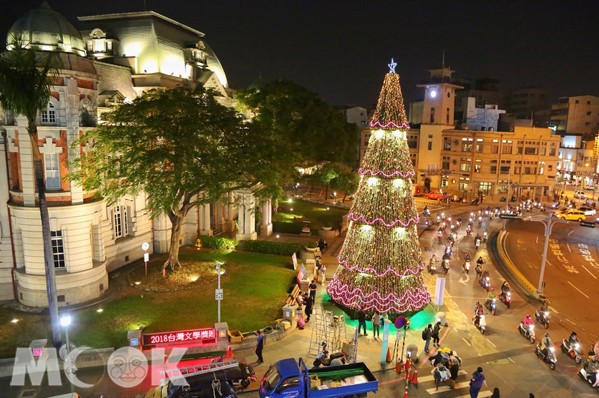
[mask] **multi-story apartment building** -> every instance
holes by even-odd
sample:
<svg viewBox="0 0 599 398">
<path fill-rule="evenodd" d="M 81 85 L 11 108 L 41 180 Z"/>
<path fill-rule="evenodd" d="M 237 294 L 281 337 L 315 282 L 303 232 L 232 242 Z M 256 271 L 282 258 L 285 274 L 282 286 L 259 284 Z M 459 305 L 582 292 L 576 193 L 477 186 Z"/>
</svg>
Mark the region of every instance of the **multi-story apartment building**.
<svg viewBox="0 0 599 398">
<path fill-rule="evenodd" d="M 457 198 L 471 199 L 482 195 L 496 199 L 507 196 L 509 188 L 510 194 L 546 200 L 554 194 L 561 136 L 555 135 L 549 128 L 541 128 L 518 126 L 507 132 L 483 130 L 457 129 L 454 118 L 456 98 L 461 98 L 455 93 L 462 87 L 451 82 L 451 69 L 444 68 L 431 70 L 431 79 L 427 82 L 418 86 L 424 88 L 424 99 L 418 107 L 416 118 L 421 122 L 419 128 L 408 130 L 407 140 L 414 166 L 417 173 L 415 184 L 417 191 L 441 190 Z M 361 140 L 362 145 L 367 144 L 369 131 L 363 130 Z"/>
<path fill-rule="evenodd" d="M 517 119 L 536 119 L 536 113 L 543 111 L 549 107 L 549 100 L 545 89 L 538 87 L 527 87 L 511 90 L 505 97 L 505 110 Z"/>
<path fill-rule="evenodd" d="M 50 102 L 38 117 L 39 149 L 43 156 L 58 299 L 59 305 L 75 304 L 100 297 L 108 289 L 108 273 L 143 257 L 142 243 L 150 242 L 149 252 L 168 252 L 171 224 L 166 216 L 150 219 L 143 193 L 122 198 L 112 205 L 64 178 L 69 174 L 69 161 L 87 148 L 72 149 L 71 145 L 84 131 L 93 127 L 103 111 L 135 98 L 146 90 L 157 87 L 167 89 L 183 83 L 207 86 L 217 91 L 223 104 L 230 104 L 226 76 L 218 59 L 206 42 L 203 33 L 152 11 L 136 12 L 79 18 L 89 27 L 82 35 L 68 20 L 44 3 L 14 23 L 9 32 L 8 43 L 14 34 L 37 51 L 51 51 L 59 54 L 63 65 L 53 80 Z M 15 299 L 29 306 L 47 306 L 47 301 L 41 224 L 33 175 L 32 148 L 25 118 L 0 109 L 4 122 L 0 153 L 0 252 L 0 300 Z M 233 232 L 237 221 L 237 238 L 255 240 L 255 208 L 261 205 L 262 220 L 261 233 L 268 235 L 272 230 L 270 202 L 258 204 L 250 192 L 235 192 L 227 201 L 205 205 L 187 215 L 183 227 L 182 244 L 192 244 L 199 235 L 209 235 L 218 229 Z"/>
<path fill-rule="evenodd" d="M 585 95 L 581 96 L 562 97 L 557 104 L 551 104 L 550 127 L 555 130 L 558 134 L 569 133 L 596 134 L 599 130 L 599 97 L 591 95 Z"/>
</svg>

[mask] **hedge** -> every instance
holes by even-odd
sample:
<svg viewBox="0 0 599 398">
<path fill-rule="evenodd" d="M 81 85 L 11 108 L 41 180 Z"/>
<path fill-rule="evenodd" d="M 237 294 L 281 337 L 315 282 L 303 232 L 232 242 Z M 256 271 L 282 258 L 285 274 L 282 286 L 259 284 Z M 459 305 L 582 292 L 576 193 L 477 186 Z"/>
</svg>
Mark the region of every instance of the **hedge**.
<svg viewBox="0 0 599 398">
<path fill-rule="evenodd" d="M 278 222 L 274 221 L 273 224 L 273 232 L 278 233 L 280 233 L 301 234 L 302 231 L 303 225 L 302 223 L 298 223 Z"/>
<path fill-rule="evenodd" d="M 201 241 L 201 247 L 206 248 L 214 249 L 218 249 L 233 250 L 237 244 L 237 240 L 232 238 L 217 236 L 202 236 L 198 239 Z"/>
<path fill-rule="evenodd" d="M 238 242 L 236 249 L 244 251 L 278 255 L 283 255 L 287 256 L 297 252 L 302 248 L 302 245 L 298 243 L 291 243 L 271 241 L 255 240 L 242 240 Z"/>
</svg>

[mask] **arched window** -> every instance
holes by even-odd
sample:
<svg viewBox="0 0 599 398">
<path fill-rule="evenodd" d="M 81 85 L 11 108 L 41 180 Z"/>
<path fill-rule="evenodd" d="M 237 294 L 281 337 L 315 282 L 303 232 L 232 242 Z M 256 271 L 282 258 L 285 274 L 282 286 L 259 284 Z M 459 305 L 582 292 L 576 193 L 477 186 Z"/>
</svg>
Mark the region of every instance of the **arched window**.
<svg viewBox="0 0 599 398">
<path fill-rule="evenodd" d="M 56 123 L 56 114 L 55 105 L 51 102 L 49 102 L 47 107 L 46 109 L 41 111 L 41 123 L 47 125 L 55 125 Z"/>
</svg>

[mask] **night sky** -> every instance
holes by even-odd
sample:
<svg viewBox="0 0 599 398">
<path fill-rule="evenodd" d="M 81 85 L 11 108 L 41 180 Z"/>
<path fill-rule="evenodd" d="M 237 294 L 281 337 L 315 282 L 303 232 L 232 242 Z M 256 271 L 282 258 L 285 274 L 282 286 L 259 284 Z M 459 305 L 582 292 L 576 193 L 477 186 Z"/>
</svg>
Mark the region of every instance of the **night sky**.
<svg viewBox="0 0 599 398">
<path fill-rule="evenodd" d="M 317 93 L 333 105 L 374 106 L 391 57 L 396 59 L 406 103 L 421 98 L 421 91 L 415 86 L 428 76 L 427 68 L 440 66 L 444 49 L 445 63 L 455 70 L 454 78 L 469 78 L 491 77 L 499 79 L 501 89 L 537 86 L 547 89 L 551 98 L 586 94 L 599 95 L 599 1 L 507 1 L 431 1 L 321 0 L 317 1 L 295 0 L 262 1 L 258 0 L 161 0 L 50 0 L 49 4 L 78 27 L 76 17 L 147 9 L 155 11 L 205 33 L 207 41 L 220 59 L 232 88 L 243 88 L 259 77 L 267 81 L 279 78 L 290 79 Z M 40 5 L 40 0 L 0 0 L 0 42 L 4 45 L 7 31 L 12 23 L 30 9 Z"/>
</svg>

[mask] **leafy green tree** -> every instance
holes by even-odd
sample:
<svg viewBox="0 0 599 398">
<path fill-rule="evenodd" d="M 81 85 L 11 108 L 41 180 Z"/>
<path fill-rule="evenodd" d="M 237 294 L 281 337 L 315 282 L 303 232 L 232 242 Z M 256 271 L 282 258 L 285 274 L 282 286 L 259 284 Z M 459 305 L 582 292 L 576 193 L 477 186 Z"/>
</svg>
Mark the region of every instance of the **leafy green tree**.
<svg viewBox="0 0 599 398">
<path fill-rule="evenodd" d="M 262 129 L 277 138 L 277 146 L 280 156 L 290 168 L 303 165 L 312 164 L 322 161 L 336 161 L 351 164 L 356 161 L 356 156 L 359 136 L 356 126 L 346 122 L 342 114 L 322 100 L 318 95 L 295 83 L 287 80 L 278 80 L 266 84 L 261 87 L 250 88 L 236 93 L 236 98 L 244 110 L 252 112 L 255 116 L 253 122 L 260 125 Z"/>
<path fill-rule="evenodd" d="M 60 62 L 56 54 L 39 52 L 24 43 L 12 38 L 9 46 L 11 50 L 0 54 L 0 102 L 4 108 L 12 111 L 16 115 L 24 115 L 27 119 L 27 129 L 33 153 L 34 176 L 37 190 L 41 221 L 44 252 L 44 259 L 48 304 L 52 333 L 53 342 L 55 346 L 61 345 L 61 334 L 58 313 L 55 274 L 51 240 L 49 216 L 45 194 L 45 186 L 42 157 L 39 147 L 37 124 L 37 116 L 39 111 L 47 107 L 50 98 L 52 82 L 52 77 L 57 75 Z"/>
<path fill-rule="evenodd" d="M 348 195 L 355 193 L 359 186 L 360 179 L 360 175 L 351 168 L 343 164 L 337 164 L 337 176 L 331 182 L 331 188 L 343 192 L 344 195 L 342 200 L 344 203 Z"/>
<path fill-rule="evenodd" d="M 103 116 L 106 123 L 83 135 L 77 145 L 92 142 L 92 150 L 73 162 L 74 171 L 70 178 L 79 182 L 88 190 L 94 190 L 110 203 L 127 194 L 135 194 L 143 190 L 147 196 L 147 205 L 151 218 L 166 213 L 172 225 L 169 257 L 163 267 L 180 265 L 178 257 L 182 221 L 191 209 L 199 205 L 224 199 L 227 193 L 244 188 L 252 188 L 257 196 L 269 195 L 276 177 L 275 169 L 270 162 L 272 143 L 253 124 L 245 122 L 239 113 L 220 104 L 211 90 L 180 87 L 172 90 L 153 90 Z"/>
</svg>

